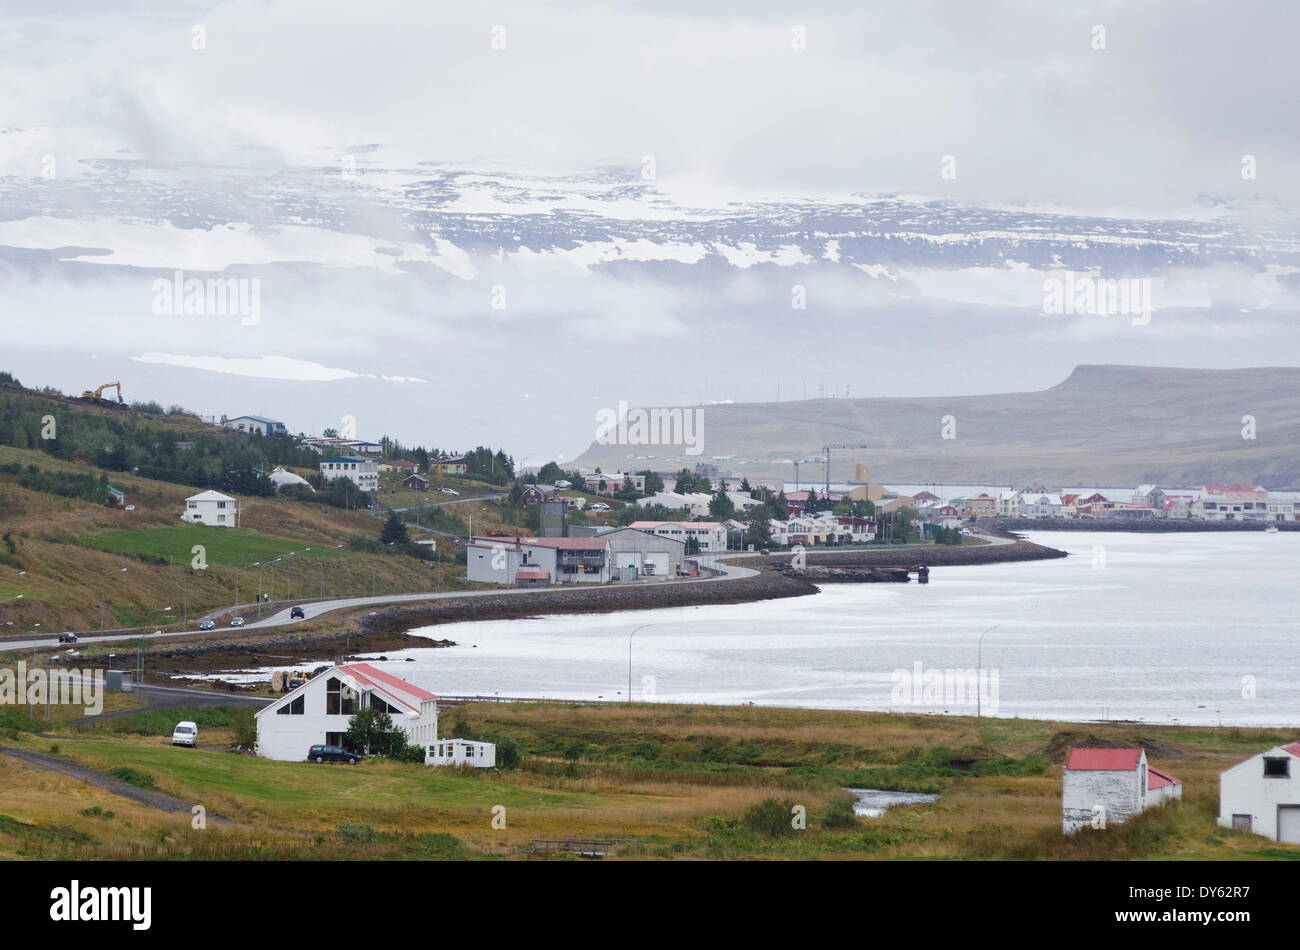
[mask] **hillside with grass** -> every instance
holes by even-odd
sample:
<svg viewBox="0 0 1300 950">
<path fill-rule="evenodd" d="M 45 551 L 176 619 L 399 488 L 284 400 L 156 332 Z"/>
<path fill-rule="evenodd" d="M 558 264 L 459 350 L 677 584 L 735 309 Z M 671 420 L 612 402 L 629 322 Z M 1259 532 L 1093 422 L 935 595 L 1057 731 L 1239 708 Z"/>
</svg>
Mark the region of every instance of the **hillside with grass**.
<svg viewBox="0 0 1300 950">
<path fill-rule="evenodd" d="M 263 474 L 276 464 L 312 477 L 318 454 L 287 439 L 252 436 L 209 425 L 182 411 L 124 411 L 85 404 L 53 394 L 18 389 L 0 384 L 0 636 L 78 630 L 135 628 L 174 629 L 187 616 L 191 624 L 205 612 L 266 599 L 275 601 L 469 588 L 454 543 L 442 535 L 436 555 L 423 548 L 397 549 L 379 543 L 383 511 L 369 512 L 325 492 L 278 494 Z M 222 528 L 180 523 L 186 498 L 209 487 L 237 496 L 240 504 L 239 528 Z M 467 522 L 451 511 L 466 506 L 433 507 L 452 496 L 425 492 L 416 511 L 402 512 L 413 537 L 439 532 L 464 533 Z M 490 500 L 471 502 L 479 525 L 500 527 L 511 514 Z M 501 490 L 488 482 L 446 477 L 466 498 Z M 120 504 L 108 504 L 109 486 L 125 494 Z"/>
</svg>

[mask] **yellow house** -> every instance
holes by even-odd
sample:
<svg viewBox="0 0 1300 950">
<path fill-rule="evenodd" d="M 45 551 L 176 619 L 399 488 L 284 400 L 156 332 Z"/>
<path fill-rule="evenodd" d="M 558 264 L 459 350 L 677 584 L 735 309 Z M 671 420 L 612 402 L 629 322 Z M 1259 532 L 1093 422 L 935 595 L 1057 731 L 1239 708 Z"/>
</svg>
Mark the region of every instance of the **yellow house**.
<svg viewBox="0 0 1300 950">
<path fill-rule="evenodd" d="M 440 475 L 462 475 L 467 473 L 467 465 L 462 457 L 453 457 L 430 462 L 430 469 Z"/>
</svg>

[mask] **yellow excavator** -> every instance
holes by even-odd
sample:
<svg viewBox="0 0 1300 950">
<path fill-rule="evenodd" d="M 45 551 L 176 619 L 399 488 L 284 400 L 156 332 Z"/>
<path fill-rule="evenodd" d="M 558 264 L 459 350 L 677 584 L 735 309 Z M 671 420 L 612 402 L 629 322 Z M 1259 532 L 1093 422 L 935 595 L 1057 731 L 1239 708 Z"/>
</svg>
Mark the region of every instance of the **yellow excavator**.
<svg viewBox="0 0 1300 950">
<path fill-rule="evenodd" d="M 123 398 L 120 382 L 112 382 L 103 385 L 94 390 L 83 391 L 80 398 L 83 400 L 99 404 L 122 408 L 126 408 L 126 404 Z M 103 393 L 110 389 L 116 389 L 116 401 L 104 397 Z"/>
</svg>

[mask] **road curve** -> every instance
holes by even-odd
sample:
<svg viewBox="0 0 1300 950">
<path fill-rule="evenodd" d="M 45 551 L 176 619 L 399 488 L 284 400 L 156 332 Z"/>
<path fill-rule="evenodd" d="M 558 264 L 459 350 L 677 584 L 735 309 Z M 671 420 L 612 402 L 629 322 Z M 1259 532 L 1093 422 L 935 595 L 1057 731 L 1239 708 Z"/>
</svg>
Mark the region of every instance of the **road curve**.
<svg viewBox="0 0 1300 950">
<path fill-rule="evenodd" d="M 308 620 L 339 610 L 360 607 L 482 597 L 508 597 L 535 593 L 538 588 L 505 588 L 498 590 L 431 592 L 330 599 L 299 604 Z M 707 554 L 702 556 L 703 566 L 719 571 L 713 577 L 683 578 L 661 581 L 655 586 L 698 584 L 745 578 L 756 575 L 756 570 L 729 563 Z M 98 635 L 80 634 L 78 645 L 126 640 L 156 639 L 195 635 L 201 631 L 188 630 L 145 634 Z M 301 621 L 290 619 L 291 608 L 283 608 L 265 619 L 247 623 L 241 628 L 220 627 L 210 633 L 235 629 L 245 630 L 287 626 Z M 58 642 L 52 637 L 37 639 L 0 642 L 0 651 L 55 646 Z M 546 588 L 548 592 L 564 593 L 591 589 L 600 585 L 573 584 Z"/>
</svg>

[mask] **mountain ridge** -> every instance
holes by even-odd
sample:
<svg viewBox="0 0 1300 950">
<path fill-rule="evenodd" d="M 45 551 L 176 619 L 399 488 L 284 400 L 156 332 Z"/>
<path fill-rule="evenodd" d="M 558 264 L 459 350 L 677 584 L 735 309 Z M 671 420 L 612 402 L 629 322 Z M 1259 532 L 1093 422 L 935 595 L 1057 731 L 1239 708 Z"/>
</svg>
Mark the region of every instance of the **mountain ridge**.
<svg viewBox="0 0 1300 950">
<path fill-rule="evenodd" d="M 870 466 L 875 481 L 1013 484 L 1136 484 L 1147 480 L 1185 488 L 1209 482 L 1252 482 L 1277 490 L 1300 486 L 1300 367 L 1266 366 L 1227 370 L 1111 364 L 1081 364 L 1060 382 L 1043 390 L 954 396 L 831 398 L 775 403 L 718 404 L 699 407 L 704 421 L 701 455 L 688 456 L 667 446 L 592 445 L 573 462 L 580 466 L 673 468 L 721 459 L 721 467 L 764 478 L 793 477 L 792 460 L 820 459 L 827 442 L 863 443 L 871 449 L 832 452 L 831 478 L 838 481 L 851 477 L 855 461 Z"/>
</svg>

